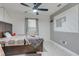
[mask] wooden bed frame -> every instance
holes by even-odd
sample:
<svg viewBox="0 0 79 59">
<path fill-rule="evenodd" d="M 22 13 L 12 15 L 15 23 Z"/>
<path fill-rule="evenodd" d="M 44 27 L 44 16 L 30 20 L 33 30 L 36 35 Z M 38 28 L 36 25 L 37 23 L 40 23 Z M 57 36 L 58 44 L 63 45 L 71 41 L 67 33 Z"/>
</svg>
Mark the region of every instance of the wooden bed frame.
<svg viewBox="0 0 79 59">
<path fill-rule="evenodd" d="M 9 32 L 12 34 L 12 24 L 8 23 L 7 23 L 0 21 L 0 38 L 4 37 L 3 36 L 3 33 L 8 31 Z"/>
<path fill-rule="evenodd" d="M 14 46 L 7 46 L 3 47 L 4 52 L 6 56 L 12 55 L 25 54 L 32 53 L 43 52 L 43 42 L 41 42 L 41 44 L 37 47 L 35 48 L 31 45 L 26 45 Z"/>
<path fill-rule="evenodd" d="M 4 47 L 2 47 L 4 51 L 5 55 L 14 55 L 18 54 L 31 53 L 35 53 L 40 51 L 41 53 L 43 50 L 43 42 L 41 42 L 41 44 L 37 47 L 35 48 L 31 46 L 33 45 L 25 45 L 25 39 L 24 41 L 24 45 L 16 46 L 5 46 L 5 42 L 4 45 L 3 43 Z M 0 38 L 3 37 L 2 33 L 8 31 L 12 34 L 12 24 L 8 23 L 7 23 L 0 21 L 0 30 L 1 34 L 0 32 Z"/>
</svg>

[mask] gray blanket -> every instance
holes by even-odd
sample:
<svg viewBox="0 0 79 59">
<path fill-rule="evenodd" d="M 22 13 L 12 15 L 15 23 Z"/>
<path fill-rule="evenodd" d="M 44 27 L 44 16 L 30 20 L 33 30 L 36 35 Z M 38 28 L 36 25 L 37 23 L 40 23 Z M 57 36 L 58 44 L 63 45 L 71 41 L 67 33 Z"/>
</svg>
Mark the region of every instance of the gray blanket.
<svg viewBox="0 0 79 59">
<path fill-rule="evenodd" d="M 31 45 L 35 48 L 40 45 L 43 41 L 43 39 L 41 38 L 37 38 L 33 37 L 31 38 L 27 38 L 29 42 L 30 44 L 31 42 Z"/>
</svg>

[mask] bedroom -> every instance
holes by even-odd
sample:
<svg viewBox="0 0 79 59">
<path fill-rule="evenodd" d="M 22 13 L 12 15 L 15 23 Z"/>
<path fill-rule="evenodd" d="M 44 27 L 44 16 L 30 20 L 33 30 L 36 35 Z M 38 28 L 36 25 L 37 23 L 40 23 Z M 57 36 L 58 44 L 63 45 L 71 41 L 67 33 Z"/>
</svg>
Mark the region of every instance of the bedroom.
<svg viewBox="0 0 79 59">
<path fill-rule="evenodd" d="M 2 23 L 0 27 L 0 34 L 1 32 L 0 36 L 1 34 L 3 37 L 3 32 L 5 35 L 5 32 L 8 32 L 8 36 L 10 33 L 14 36 L 18 36 L 17 37 L 13 37 L 13 40 L 16 41 L 17 41 L 17 38 L 22 39 L 20 38 L 24 39 L 20 42 L 22 42 L 22 46 L 18 47 L 18 46 L 15 45 L 17 44 L 12 44 L 10 48 L 9 46 L 10 45 L 4 42 L 2 42 L 0 43 L 4 45 L 2 46 L 5 48 L 3 48 L 5 56 L 8 55 L 14 55 L 14 56 L 18 54 L 26 54 L 26 56 L 28 55 L 32 55 L 39 56 L 43 54 L 44 56 L 48 55 L 46 56 L 50 55 L 48 56 L 53 55 L 71 55 L 75 53 L 70 53 L 67 51 L 63 52 L 65 51 L 62 52 L 61 51 L 58 47 L 52 46 L 55 47 L 55 50 L 57 47 L 60 51 L 60 52 L 56 52 L 55 54 L 54 50 L 53 52 L 51 47 L 52 47 L 51 43 L 48 41 L 53 41 L 50 39 L 53 39 L 53 35 L 54 36 L 52 32 L 53 32 L 53 28 L 52 30 L 53 26 L 50 25 L 54 24 L 51 22 L 53 22 L 51 16 L 50 18 L 51 14 L 53 16 L 52 14 L 57 13 L 57 11 L 58 11 L 65 7 L 69 6 L 71 6 L 66 9 L 73 7 L 78 4 L 76 4 L 70 3 L 72 4 L 64 3 L 43 3 L 38 7 L 41 8 L 45 8 L 49 10 L 47 11 L 38 11 L 39 13 L 39 15 L 33 12 L 34 3 L 25 3 L 31 7 L 24 6 L 20 3 L 0 3 L 0 23 Z M 33 38 L 30 38 L 35 42 L 33 39 L 34 38 L 34 39 L 38 38 L 36 39 L 42 39 L 42 42 L 41 43 L 40 42 L 41 40 L 37 42 L 36 43 L 36 44 L 40 43 L 41 44 L 37 47 L 35 50 L 33 46 L 29 48 L 29 46 L 30 46 L 32 45 L 26 46 L 24 46 L 24 44 L 28 44 L 28 40 L 26 40 L 26 38 L 29 39 L 29 36 L 29 35 L 32 36 Z M 5 39 L 7 42 L 9 39 L 7 40 L 4 38 L 0 38 L 3 41 Z M 29 50 L 33 52 L 34 53 L 28 53 Z M 36 32 L 31 32 L 30 30 L 32 29 L 34 31 Z M 33 27 L 34 24 L 34 28 L 30 28 L 27 26 Z M 63 40 L 63 44 L 66 44 L 65 40 L 64 42 Z M 58 28 L 54 28 L 55 31 L 56 29 L 56 32 Z M 60 25 L 61 27 L 61 24 L 58 24 L 58 26 Z M 28 29 L 30 32 L 30 33 L 27 31 Z M 13 54 L 8 54 L 10 52 Z M 49 51 L 47 50 L 51 50 L 52 51 Z M 74 11 L 73 9 L 72 13 Z M 57 42 L 60 43 L 60 41 Z M 10 26 L 9 28 L 7 27 Z M 76 9 L 75 7 L 74 9 Z M 31 26 L 30 24 L 31 22 Z M 4 29 L 5 27 L 5 31 Z M 74 31 L 73 29 L 72 31 Z M 30 34 L 28 35 L 26 34 Z M 44 44 L 44 48 L 43 46 Z M 56 51 L 58 51 L 57 49 Z M 7 25 L 8 24 L 10 25 Z M 26 36 L 28 37 L 25 37 Z M 37 51 L 38 50 L 40 51 Z M 38 53 L 35 53 L 36 52 Z"/>
<path fill-rule="evenodd" d="M 23 6 L 20 3 L 14 3 L 12 4 L 12 3 L 2 3 L 2 4 L 0 4 L 0 6 L 1 8 L 0 8 L 0 15 L 1 17 L 0 17 L 0 22 L 2 21 L 3 22 L 1 25 L 4 23 L 7 23 L 12 25 L 11 28 L 9 31 L 11 31 L 12 30 L 12 33 L 15 33 L 16 36 L 22 36 L 25 35 L 25 33 L 26 32 L 25 29 L 27 28 L 25 27 L 25 20 L 27 17 L 28 19 L 38 19 L 39 18 L 39 19 L 42 19 L 38 21 L 38 27 L 39 27 L 39 35 L 40 37 L 44 37 L 45 38 L 45 40 L 49 40 L 50 39 L 50 31 L 49 30 L 50 30 L 50 27 L 49 26 L 51 25 L 49 23 L 50 20 L 48 20 L 49 19 L 49 17 L 46 18 L 44 17 L 42 15 L 39 17 L 39 15 L 36 16 L 36 14 L 33 15 L 33 14 L 31 13 L 32 11 L 29 11 L 31 8 L 25 7 L 25 6 Z M 7 30 L 3 30 L 3 29 L 1 29 L 1 32 L 7 31 Z M 26 13 L 26 10 L 28 11 L 28 13 Z M 47 32 L 48 34 L 46 35 Z M 31 4 L 29 4 L 30 6 Z M 47 26 L 44 25 L 47 25 Z M 48 28 L 47 27 L 48 26 Z M 20 7 L 19 7 L 20 6 Z M 12 7 L 12 8 L 11 8 Z M 14 7 L 14 8 L 13 8 Z M 12 8 L 13 8 L 13 9 Z M 20 9 L 19 9 L 20 8 Z M 24 9 L 23 8 L 24 8 Z M 27 8 L 28 8 L 28 9 Z M 42 21 L 43 20 L 43 21 Z M 7 24 L 6 24 L 7 25 Z M 5 25 L 4 25 L 5 26 Z M 2 27 L 2 26 L 1 26 Z M 45 30 L 44 30 L 45 29 Z"/>
</svg>

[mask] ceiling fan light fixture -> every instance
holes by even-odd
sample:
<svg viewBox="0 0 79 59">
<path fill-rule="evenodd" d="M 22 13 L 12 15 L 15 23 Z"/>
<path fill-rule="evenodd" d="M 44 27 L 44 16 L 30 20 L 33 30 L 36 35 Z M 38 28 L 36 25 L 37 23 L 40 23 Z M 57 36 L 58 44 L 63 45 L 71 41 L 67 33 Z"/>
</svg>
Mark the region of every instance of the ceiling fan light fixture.
<svg viewBox="0 0 79 59">
<path fill-rule="evenodd" d="M 34 9 L 33 12 L 35 13 L 39 10 L 36 9 Z"/>
</svg>

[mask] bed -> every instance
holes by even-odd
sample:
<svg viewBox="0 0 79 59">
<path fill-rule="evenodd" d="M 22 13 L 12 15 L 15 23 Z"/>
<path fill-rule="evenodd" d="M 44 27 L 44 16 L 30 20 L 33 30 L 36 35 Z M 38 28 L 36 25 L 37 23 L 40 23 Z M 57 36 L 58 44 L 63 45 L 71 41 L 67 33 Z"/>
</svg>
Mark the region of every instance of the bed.
<svg viewBox="0 0 79 59">
<path fill-rule="evenodd" d="M 3 33 L 6 32 L 10 32 L 12 35 L 12 24 L 7 23 L 3 22 L 0 22 L 0 42 L 2 45 L 2 47 L 4 51 L 5 55 L 12 55 L 21 54 L 28 53 L 26 54 L 31 53 L 35 53 L 44 51 L 43 50 L 43 39 L 37 36 L 34 37 L 30 36 L 29 37 L 25 35 L 18 35 L 6 38 L 7 37 L 3 37 Z M 5 30 L 3 30 L 4 28 Z M 3 25 L 4 25 L 4 26 L 3 27 Z M 7 26 L 6 27 L 6 25 L 7 25 Z M 7 29 L 5 29 L 5 28 L 6 28 Z"/>
<path fill-rule="evenodd" d="M 23 36 L 18 37 L 20 36 L 16 36 L 9 38 L 10 39 L 6 38 L 2 38 L 2 41 L 3 39 L 5 43 L 3 47 L 3 48 L 5 55 L 13 55 L 20 54 L 29 53 L 33 53 L 42 52 L 43 50 L 43 39 L 42 38 L 34 37 L 30 37 L 30 38 Z M 9 40 L 7 42 L 6 39 L 7 39 Z"/>
</svg>

